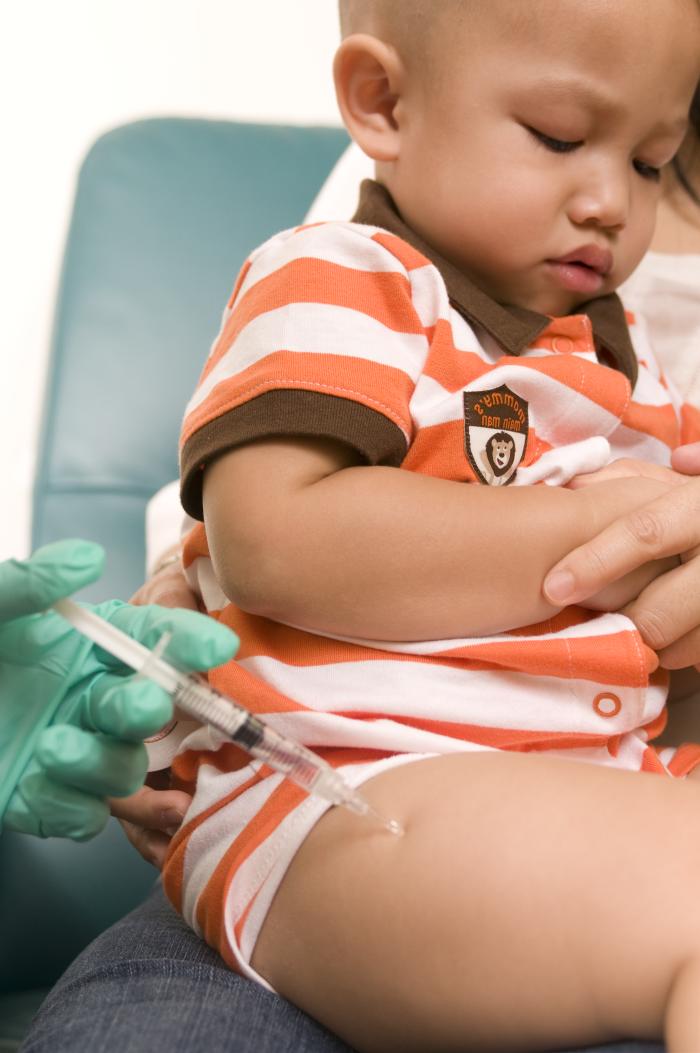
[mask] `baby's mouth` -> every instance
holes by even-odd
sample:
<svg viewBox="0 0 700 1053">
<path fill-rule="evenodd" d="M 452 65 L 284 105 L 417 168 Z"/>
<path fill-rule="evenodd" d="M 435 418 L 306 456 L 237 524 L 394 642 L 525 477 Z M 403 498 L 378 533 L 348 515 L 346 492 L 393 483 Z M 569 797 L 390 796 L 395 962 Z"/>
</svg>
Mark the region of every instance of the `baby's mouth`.
<svg viewBox="0 0 700 1053">
<path fill-rule="evenodd" d="M 614 260 L 611 251 L 595 245 L 586 245 L 558 258 L 546 260 L 546 264 L 559 284 L 572 291 L 594 295 L 602 289 L 605 279 L 612 269 Z"/>
<path fill-rule="evenodd" d="M 554 264 L 568 265 L 577 265 L 594 271 L 604 278 L 613 268 L 613 256 L 611 250 L 592 244 L 579 247 L 566 255 L 547 261 Z"/>
</svg>

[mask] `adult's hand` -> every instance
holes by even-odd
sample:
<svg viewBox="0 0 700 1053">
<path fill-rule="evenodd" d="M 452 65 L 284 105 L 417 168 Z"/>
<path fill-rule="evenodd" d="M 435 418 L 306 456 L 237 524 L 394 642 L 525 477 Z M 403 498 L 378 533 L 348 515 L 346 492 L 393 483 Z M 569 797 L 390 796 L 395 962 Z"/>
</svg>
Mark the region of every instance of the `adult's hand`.
<svg viewBox="0 0 700 1053">
<path fill-rule="evenodd" d="M 183 566 L 175 548 L 166 557 L 162 565 L 131 597 L 130 603 L 136 605 L 156 604 L 170 608 L 176 607 L 200 611 L 200 605 L 185 576 Z"/>
<path fill-rule="evenodd" d="M 133 795 L 123 798 L 114 798 L 109 802 L 112 815 L 118 819 L 128 840 L 144 859 L 161 870 L 170 841 L 180 824 L 191 801 L 191 797 L 184 792 L 168 788 L 169 774 L 164 771 L 148 774 L 145 785 Z"/>
<path fill-rule="evenodd" d="M 169 789 L 169 772 L 163 771 L 150 773 L 143 787 L 131 796 L 109 800 L 111 814 L 118 819 L 128 840 L 147 862 L 161 870 L 172 835 L 182 820 L 192 798 L 183 792 Z M 181 561 L 177 556 L 178 549 L 175 547 L 164 555 L 163 563 L 130 599 L 133 605 L 156 604 L 165 607 L 199 610 L 198 602 L 185 577 Z"/>
<path fill-rule="evenodd" d="M 0 563 L 0 818 L 7 828 L 42 836 L 63 836 L 81 840 L 98 832 L 109 816 L 104 797 L 133 793 L 143 782 L 147 756 L 142 740 L 157 731 L 169 719 L 172 709 L 169 697 L 158 686 L 136 678 L 131 671 L 79 634 L 55 612 L 41 613 L 56 599 L 99 577 L 104 556 L 100 547 L 83 542 L 64 542 L 41 549 L 30 560 Z M 183 668 L 202 670 L 223 663 L 235 653 L 237 641 L 232 634 L 211 620 L 190 611 L 170 611 L 155 607 L 133 608 L 117 600 L 97 607 L 96 612 L 151 648 L 166 631 L 172 634 L 169 651 Z"/>
<path fill-rule="evenodd" d="M 664 495 L 614 522 L 593 539 L 575 550 L 553 567 L 544 582 L 544 594 L 554 604 L 560 606 L 584 602 L 587 598 L 650 561 L 672 556 L 680 556 L 680 565 L 652 581 L 624 610 L 634 622 L 646 643 L 658 652 L 662 666 L 673 669 L 695 665 L 700 667 L 700 479 L 688 478 L 670 487 Z M 700 473 L 700 443 L 676 450 L 672 462 L 675 471 Z"/>
</svg>

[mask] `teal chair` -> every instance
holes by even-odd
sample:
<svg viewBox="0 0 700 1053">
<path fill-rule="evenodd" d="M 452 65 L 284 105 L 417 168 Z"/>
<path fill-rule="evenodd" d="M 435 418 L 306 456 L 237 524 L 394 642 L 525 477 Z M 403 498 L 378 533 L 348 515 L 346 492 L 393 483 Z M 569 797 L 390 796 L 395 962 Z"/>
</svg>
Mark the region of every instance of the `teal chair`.
<svg viewBox="0 0 700 1053">
<path fill-rule="evenodd" d="M 81 169 L 59 291 L 33 507 L 33 547 L 63 536 L 80 536 L 101 542 L 109 554 L 105 575 L 82 598 L 130 597 L 144 575 L 144 510 L 151 495 L 177 475 L 177 439 L 182 410 L 194 386 L 238 270 L 250 250 L 278 230 L 299 223 L 348 139 L 341 129 L 245 124 L 202 120 L 154 119 L 127 125 L 102 136 L 92 148 Z M 155 872 L 136 855 L 113 820 L 95 841 L 80 845 L 5 833 L 0 838 L 0 1053 L 15 1049 L 48 988 L 86 943 L 142 900 L 154 882 Z"/>
</svg>

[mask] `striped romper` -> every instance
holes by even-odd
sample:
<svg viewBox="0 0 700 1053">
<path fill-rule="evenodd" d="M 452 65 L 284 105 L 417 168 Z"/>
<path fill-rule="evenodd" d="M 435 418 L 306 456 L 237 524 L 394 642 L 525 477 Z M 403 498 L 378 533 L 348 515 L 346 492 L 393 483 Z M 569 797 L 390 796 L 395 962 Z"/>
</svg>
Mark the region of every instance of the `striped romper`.
<svg viewBox="0 0 700 1053">
<path fill-rule="evenodd" d="M 472 485 L 559 485 L 624 455 L 666 465 L 676 444 L 700 439 L 700 413 L 682 404 L 655 365 L 641 322 L 624 313 L 616 295 L 590 302 L 575 316 L 554 319 L 495 303 L 404 225 L 385 189 L 368 181 L 354 222 L 317 224 L 282 232 L 251 254 L 239 276 L 220 329 L 185 415 L 181 449 L 183 505 L 200 520 L 203 468 L 216 454 L 264 436 L 318 436 L 346 442 L 370 465 L 391 466 Z M 648 743 L 664 727 L 667 677 L 627 616 L 571 607 L 542 624 L 486 637 L 393 643 L 321 635 L 245 613 L 227 600 L 213 574 L 204 526 L 198 523 L 185 540 L 186 570 L 210 614 L 236 631 L 242 642 L 237 660 L 210 673 L 210 683 L 341 768 L 355 786 L 389 767 L 435 755 L 485 749 L 540 751 L 628 769 L 685 775 L 700 761 L 700 746 L 658 751 Z M 300 844 L 327 807 L 206 728 L 195 728 L 183 739 L 172 765 L 174 784 L 194 794 L 192 806 L 171 845 L 163 874 L 165 891 L 185 919 L 234 969 L 265 983 L 249 966 L 253 949 L 272 898 Z"/>
</svg>

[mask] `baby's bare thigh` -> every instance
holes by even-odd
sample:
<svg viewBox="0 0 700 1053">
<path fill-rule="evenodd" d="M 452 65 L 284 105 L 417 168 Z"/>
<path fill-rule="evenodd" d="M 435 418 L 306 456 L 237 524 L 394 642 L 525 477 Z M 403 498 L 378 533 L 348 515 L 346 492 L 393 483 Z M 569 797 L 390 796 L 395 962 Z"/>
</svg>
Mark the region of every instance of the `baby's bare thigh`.
<svg viewBox="0 0 700 1053">
<path fill-rule="evenodd" d="M 540 756 L 486 753 L 454 755 L 410 764 L 385 773 L 365 784 L 365 792 L 380 810 L 403 821 L 407 832 L 400 840 L 337 808 L 326 814 L 301 847 L 274 900 L 255 950 L 253 965 L 277 990 L 361 1050 L 428 1051 L 534 1049 L 590 1043 L 619 1036 L 659 1037 L 669 982 L 683 960 L 700 954 L 700 923 L 697 888 L 700 865 L 700 786 L 651 775 L 622 772 Z"/>
</svg>

